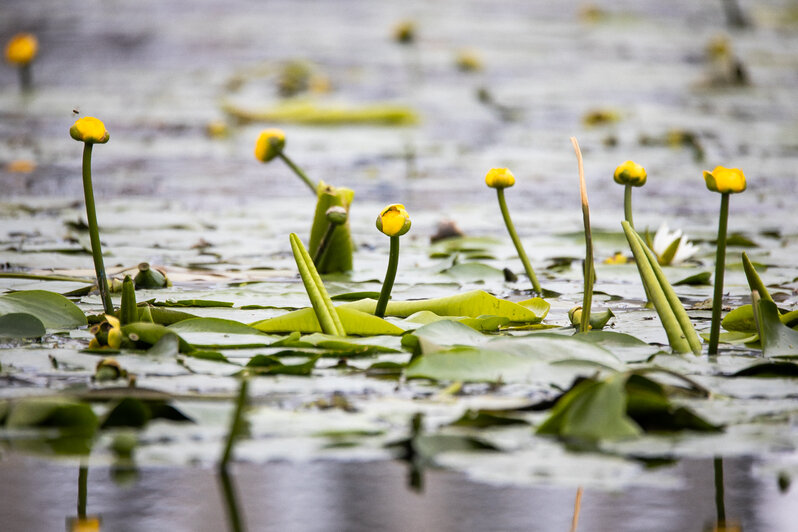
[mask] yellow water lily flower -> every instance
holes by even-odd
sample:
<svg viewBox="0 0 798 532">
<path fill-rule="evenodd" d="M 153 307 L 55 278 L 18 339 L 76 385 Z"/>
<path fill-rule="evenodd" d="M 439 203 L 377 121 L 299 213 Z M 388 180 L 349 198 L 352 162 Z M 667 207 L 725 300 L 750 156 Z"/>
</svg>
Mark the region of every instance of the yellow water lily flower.
<svg viewBox="0 0 798 532">
<path fill-rule="evenodd" d="M 615 265 L 626 264 L 630 262 L 630 258 L 625 255 L 621 252 L 616 252 L 613 256 L 606 258 L 603 262 L 604 264 Z"/>
<path fill-rule="evenodd" d="M 404 235 L 408 232 L 411 226 L 411 221 L 407 212 L 403 204 L 393 204 L 384 208 L 377 218 L 376 223 L 378 230 L 391 237 Z"/>
<path fill-rule="evenodd" d="M 70 129 L 70 134 L 73 139 L 90 144 L 97 143 L 103 144 L 109 140 L 109 134 L 106 129 L 104 123 L 100 120 L 94 117 L 84 117 L 77 120 Z"/>
<path fill-rule="evenodd" d="M 258 137 L 255 148 L 255 158 L 263 162 L 268 162 L 281 154 L 285 146 L 285 133 L 280 129 L 273 128 L 263 130 Z"/>
<path fill-rule="evenodd" d="M 628 160 L 616 168 L 613 176 L 616 183 L 624 185 L 629 185 L 637 187 L 643 186 L 646 182 L 647 176 L 646 170 L 640 165 L 630 160 Z"/>
<path fill-rule="evenodd" d="M 512 187 L 515 183 L 515 178 L 511 171 L 507 168 L 491 168 L 486 175 L 485 182 L 489 187 L 498 189 Z"/>
<path fill-rule="evenodd" d="M 13 36 L 7 44 L 5 50 L 5 58 L 8 63 L 19 65 L 28 65 L 35 57 L 38 50 L 38 43 L 37 39 L 33 34 L 27 33 L 20 33 Z"/>
<path fill-rule="evenodd" d="M 119 319 L 112 315 L 106 313 L 105 321 L 92 327 L 91 332 L 96 336 L 90 341 L 88 349 L 119 349 L 121 345 L 123 336 Z"/>
<path fill-rule="evenodd" d="M 706 185 L 709 190 L 721 193 L 739 193 L 745 191 L 747 186 L 745 177 L 742 171 L 736 168 L 728 168 L 721 166 L 717 166 L 712 172 L 704 171 L 703 175 Z"/>
</svg>

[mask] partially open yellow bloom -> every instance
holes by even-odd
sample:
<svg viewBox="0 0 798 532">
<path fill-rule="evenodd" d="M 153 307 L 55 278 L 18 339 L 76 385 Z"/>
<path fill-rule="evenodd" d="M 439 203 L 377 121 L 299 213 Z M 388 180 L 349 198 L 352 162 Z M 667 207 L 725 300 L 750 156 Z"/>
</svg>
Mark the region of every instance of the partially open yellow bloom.
<svg viewBox="0 0 798 532">
<path fill-rule="evenodd" d="M 285 132 L 279 129 L 265 129 L 260 134 L 257 140 L 255 148 L 255 158 L 263 162 L 269 162 L 280 154 L 283 150 L 285 146 Z"/>
<path fill-rule="evenodd" d="M 621 252 L 617 252 L 612 256 L 607 258 L 602 262 L 605 264 L 613 265 L 626 264 L 630 261 L 629 257 L 628 257 Z"/>
<path fill-rule="evenodd" d="M 515 184 L 515 180 L 514 176 L 510 170 L 506 168 L 493 168 L 488 171 L 485 180 L 486 183 L 489 187 L 498 189 L 511 187 Z"/>
<path fill-rule="evenodd" d="M 613 176 L 616 183 L 624 185 L 629 185 L 637 187 L 643 186 L 646 182 L 647 176 L 646 170 L 640 165 L 630 160 L 628 160 L 616 168 Z"/>
<path fill-rule="evenodd" d="M 105 321 L 98 325 L 93 326 L 91 332 L 96 336 L 90 341 L 88 349 L 118 349 L 121 345 L 123 336 L 119 319 L 111 315 L 105 314 Z"/>
<path fill-rule="evenodd" d="M 5 50 L 5 57 L 7 62 L 18 65 L 28 65 L 35 57 L 38 50 L 38 42 L 35 36 L 29 33 L 19 33 L 11 38 L 7 44 Z"/>
<path fill-rule="evenodd" d="M 704 171 L 703 174 L 707 187 L 709 190 L 721 193 L 738 193 L 743 192 L 746 188 L 746 180 L 744 174 L 740 169 L 717 166 L 712 172 Z"/>
<path fill-rule="evenodd" d="M 407 212 L 402 204 L 393 204 L 384 208 L 381 212 L 376 221 L 376 228 L 388 236 L 400 236 L 406 234 L 409 230 L 411 226 L 411 221 Z"/>
<path fill-rule="evenodd" d="M 73 139 L 87 143 L 106 143 L 109 139 L 109 134 L 106 129 L 104 123 L 98 119 L 93 117 L 84 117 L 77 120 L 70 129 L 70 134 Z"/>
</svg>

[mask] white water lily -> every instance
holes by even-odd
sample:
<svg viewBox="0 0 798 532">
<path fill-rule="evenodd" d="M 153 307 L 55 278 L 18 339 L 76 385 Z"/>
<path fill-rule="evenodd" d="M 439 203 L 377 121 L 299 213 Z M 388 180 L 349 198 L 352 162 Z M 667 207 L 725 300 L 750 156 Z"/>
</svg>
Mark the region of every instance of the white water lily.
<svg viewBox="0 0 798 532">
<path fill-rule="evenodd" d="M 699 251 L 699 247 L 689 242 L 688 236 L 683 234 L 682 230 L 670 231 L 666 223 L 662 223 L 656 232 L 653 240 L 652 247 L 661 265 L 676 265 L 685 261 L 694 255 Z M 666 252 L 677 239 L 679 241 L 675 252 L 670 259 L 666 256 Z"/>
</svg>

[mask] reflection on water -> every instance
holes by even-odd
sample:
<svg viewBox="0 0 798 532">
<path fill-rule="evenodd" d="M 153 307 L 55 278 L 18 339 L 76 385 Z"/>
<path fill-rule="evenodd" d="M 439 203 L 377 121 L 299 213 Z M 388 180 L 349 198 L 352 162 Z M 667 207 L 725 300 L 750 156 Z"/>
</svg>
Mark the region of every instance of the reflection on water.
<svg viewBox="0 0 798 532">
<path fill-rule="evenodd" d="M 87 471 L 88 488 L 83 511 L 89 516 L 101 516 L 103 530 L 118 532 L 149 530 L 200 531 L 243 530 L 246 522 L 249 530 L 311 531 L 334 530 L 464 530 L 539 531 L 568 530 L 574 518 L 574 488 L 570 486 L 507 487 L 474 483 L 458 473 L 426 469 L 424 495 L 406 488 L 407 470 L 402 462 L 349 463 L 320 461 L 305 463 L 235 464 L 230 476 L 218 482 L 215 468 L 143 468 L 134 484 L 115 485 L 107 466 L 93 466 Z M 636 531 L 713 530 L 717 521 L 715 461 L 689 459 L 670 467 L 682 485 L 659 489 L 635 487 L 617 493 L 585 489 L 579 510 L 579 531 Z M 73 516 L 76 492 L 74 465 L 44 461 L 12 454 L 0 466 L 0 511 L 6 532 L 59 530 L 66 516 Z M 798 495 L 794 490 L 781 494 L 776 483 L 764 483 L 753 476 L 751 459 L 725 459 L 723 463 L 726 527 L 737 522 L 746 532 L 791 530 Z"/>
</svg>

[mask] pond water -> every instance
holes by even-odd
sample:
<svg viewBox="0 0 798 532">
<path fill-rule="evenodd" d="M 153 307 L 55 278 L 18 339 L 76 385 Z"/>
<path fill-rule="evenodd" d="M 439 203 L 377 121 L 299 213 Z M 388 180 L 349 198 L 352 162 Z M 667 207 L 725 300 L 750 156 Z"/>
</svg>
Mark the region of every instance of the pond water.
<svg viewBox="0 0 798 532">
<path fill-rule="evenodd" d="M 516 487 L 471 482 L 460 474 L 437 470 L 426 471 L 421 490 L 407 488 L 408 470 L 402 463 L 377 461 L 365 463 L 318 461 L 303 463 L 280 462 L 234 467 L 234 487 L 240 522 L 254 530 L 284 530 L 311 531 L 334 530 L 460 530 L 533 531 L 567 530 L 571 523 L 577 488 L 561 485 L 529 487 Z M 122 532 L 158 528 L 179 531 L 219 531 L 227 526 L 228 511 L 220 481 L 214 471 L 201 468 L 142 468 L 131 478 L 115 482 L 111 469 L 103 467 L 89 469 L 87 515 L 100 516 L 104 529 Z M 716 520 L 714 472 L 712 460 L 687 460 L 668 467 L 679 481 L 669 486 L 613 490 L 586 489 L 582 493 L 579 521 L 585 529 L 631 531 L 707 530 Z M 4 463 L 1 509 L 7 531 L 56 530 L 67 518 L 76 516 L 78 468 L 14 457 Z M 749 531 L 794 530 L 795 493 L 781 494 L 776 484 L 759 481 L 751 473 L 758 465 L 744 458 L 724 462 L 726 518 Z"/>
<path fill-rule="evenodd" d="M 721 356 L 688 358 L 667 353 L 667 338 L 655 312 L 647 308 L 636 267 L 603 263 L 617 251 L 629 252 L 621 227 L 624 189 L 611 181 L 615 166 L 630 158 L 647 167 L 649 183 L 635 191 L 635 226 L 655 232 L 662 222 L 684 231 L 700 248 L 689 262 L 664 268 L 671 282 L 713 270 L 719 197 L 706 190 L 701 172 L 719 165 L 744 169 L 749 190 L 731 197 L 730 232 L 745 237 L 729 245 L 724 304 L 730 310 L 751 300 L 739 253 L 746 250 L 783 311 L 798 307 L 798 99 L 798 11 L 793 1 L 742 1 L 748 28 L 728 29 L 721 2 L 459 0 L 380 2 L 349 0 L 79 2 L 5 0 L 0 8 L 0 37 L 31 30 L 40 39 L 32 95 L 20 95 L 13 67 L 0 68 L 0 266 L 6 272 L 92 277 L 80 175 L 80 147 L 66 132 L 78 116 L 102 118 L 112 138 L 93 150 L 94 185 L 107 270 L 116 276 L 143 261 L 167 268 L 172 288 L 136 291 L 138 300 L 215 300 L 232 306 L 185 308 L 193 315 L 253 323 L 308 305 L 287 238 L 292 231 L 307 238 L 314 205 L 303 184 L 278 160 L 263 166 L 251 156 L 259 130 L 275 125 L 287 131 L 287 152 L 311 177 L 356 190 L 349 218 L 356 247 L 354 271 L 324 278 L 332 295 L 381 289 L 389 241 L 373 227 L 375 216 L 387 203 L 404 203 L 414 220 L 403 241 L 394 299 L 438 297 L 479 289 L 516 302 L 530 297 L 529 287 L 484 175 L 491 167 L 509 167 L 518 181 L 506 194 L 510 210 L 544 288 L 555 291 L 544 324 L 566 327 L 568 309 L 581 302 L 584 245 L 576 165 L 569 137 L 578 136 L 584 156 L 597 263 L 596 306 L 616 313 L 609 327 L 654 345 L 614 353 L 630 368 L 653 365 L 686 375 L 713 394 L 711 400 L 684 393 L 673 400 L 721 426 L 724 433 L 656 433 L 581 450 L 532 434 L 549 412 L 522 410 L 523 425 L 472 430 L 448 426 L 468 411 L 526 408 L 557 396 L 577 376 L 590 376 L 597 369 L 548 367 L 532 377 L 422 379 L 378 378 L 363 371 L 376 362 L 405 364 L 411 356 L 396 336 L 375 336 L 369 356 L 348 355 L 343 370 L 332 348 L 323 348 L 311 376 L 259 376 L 250 383 L 249 434 L 236 447 L 232 478 L 243 519 L 252 530 L 568 530 L 577 489 L 583 487 L 580 530 L 705 530 L 716 517 L 715 457 L 724 459 L 726 515 L 747 530 L 795 530 L 796 489 L 788 481 L 798 475 L 798 383 L 789 375 L 767 380 L 729 376 L 763 360 L 762 351 L 739 344 L 722 346 Z M 114 356 L 142 388 L 163 391 L 195 424 L 155 420 L 135 433 L 138 475 L 120 484 L 113 481 L 114 441 L 126 431 L 102 431 L 88 457 L 50 457 L 62 449 L 14 432 L 0 432 L 0 520 L 12 530 L 58 530 L 75 512 L 79 460 L 89 460 L 88 513 L 101 515 L 104 530 L 220 530 L 229 525 L 214 464 L 224 443 L 240 368 L 257 354 L 279 354 L 280 347 L 240 347 L 212 332 L 228 362 L 123 353 Z M 108 387 L 91 381 L 99 356 L 83 351 L 92 335 L 82 328 L 48 333 L 40 342 L 1 340 L 0 398 L 79 394 Z M 276 110 L 283 102 L 276 88 L 283 64 L 307 61 L 314 91 L 299 97 L 320 106 L 400 105 L 419 115 L 414 125 L 320 125 L 240 121 L 230 111 Z M 411 417 L 421 411 L 428 435 L 486 440 L 502 452 L 476 454 L 444 446 L 427 456 L 422 493 L 407 487 L 410 467 L 385 446 L 407 437 Z M 84 282 L 1 277 L 0 291 L 48 290 L 68 295 L 87 314 L 100 314 L 103 304 Z M 709 331 L 711 285 L 675 287 L 699 333 Z M 452 248 L 429 242 L 442 220 L 452 220 L 471 239 Z M 417 40 L 409 47 L 393 41 L 394 28 L 403 20 L 416 21 Z M 464 49 L 477 54 L 483 69 L 464 73 L 455 64 Z M 519 273 L 519 281 L 505 281 L 503 267 Z"/>
</svg>

